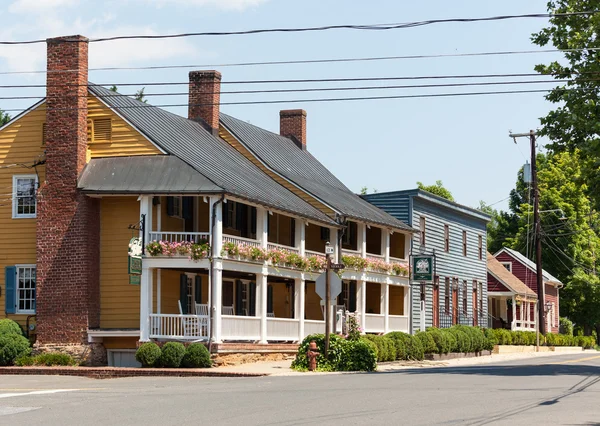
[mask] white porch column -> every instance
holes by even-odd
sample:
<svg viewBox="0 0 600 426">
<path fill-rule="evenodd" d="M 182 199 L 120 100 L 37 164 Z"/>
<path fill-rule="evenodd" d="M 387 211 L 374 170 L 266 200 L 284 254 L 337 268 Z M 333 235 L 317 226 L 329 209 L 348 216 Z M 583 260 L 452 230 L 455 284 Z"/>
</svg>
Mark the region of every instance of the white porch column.
<svg viewBox="0 0 600 426">
<path fill-rule="evenodd" d="M 362 223 L 358 222 L 360 223 L 357 223 L 357 248 L 360 253 L 361 257 L 366 257 L 366 224 Z"/>
<path fill-rule="evenodd" d="M 140 220 L 143 214 L 145 217 L 145 222 L 143 232 L 143 237 L 146 244 L 149 242 L 149 234 L 152 228 L 152 214 L 153 210 L 152 201 L 152 197 L 145 195 L 139 197 L 140 205 Z M 142 232 L 140 232 L 140 237 L 142 237 Z"/>
<path fill-rule="evenodd" d="M 511 330 L 515 330 L 514 329 L 516 325 L 516 298 L 514 294 L 512 297 L 512 311 L 513 317 L 512 319 Z"/>
<path fill-rule="evenodd" d="M 212 253 L 213 258 L 221 258 L 222 241 L 223 233 L 222 224 L 222 220 L 223 202 L 221 202 L 220 198 L 216 196 L 210 196 L 210 206 L 209 210 L 211 230 L 210 228 L 209 232 L 213 231 L 214 241 L 211 241 Z M 215 215 L 213 224 L 213 208 Z"/>
<path fill-rule="evenodd" d="M 211 217 L 211 229 L 213 236 L 211 243 L 213 261 L 212 264 L 212 276 L 210 282 L 211 287 L 210 294 L 211 292 L 212 328 L 212 341 L 215 343 L 221 343 L 222 329 L 222 323 L 221 319 L 222 313 L 222 275 L 223 267 L 221 258 L 222 240 L 222 219 L 223 203 L 218 196 L 210 196 L 210 204 L 209 213 Z M 214 220 L 212 217 L 214 208 Z"/>
<path fill-rule="evenodd" d="M 257 227 L 256 225 L 257 234 L 256 238 L 260 243 L 262 248 L 267 248 L 268 240 L 268 212 L 265 208 L 257 207 Z"/>
<path fill-rule="evenodd" d="M 157 204 L 156 207 L 156 231 L 159 232 L 162 230 L 162 204 Z M 160 196 L 159 199 L 160 201 Z"/>
<path fill-rule="evenodd" d="M 357 280 L 357 293 L 356 297 L 357 303 L 357 312 L 360 314 L 359 323 L 363 331 L 365 327 L 366 301 L 366 281 L 362 280 Z"/>
<path fill-rule="evenodd" d="M 260 325 L 260 344 L 267 344 L 267 285 L 268 287 L 267 279 L 268 275 L 264 270 L 263 273 L 256 274 L 257 292 L 259 296 L 258 298 L 260 301 L 259 307 Z"/>
<path fill-rule="evenodd" d="M 413 241 L 413 237 L 412 235 L 407 233 L 403 233 L 404 237 L 404 259 L 408 260 L 410 255 L 412 242 Z"/>
<path fill-rule="evenodd" d="M 142 271 L 140 287 L 140 341 L 144 342 L 149 341 L 150 325 L 150 317 L 151 303 L 148 302 L 151 295 L 150 289 L 152 284 L 152 270 L 148 268 L 142 268 Z"/>
<path fill-rule="evenodd" d="M 301 219 L 296 219 L 295 222 L 295 246 L 299 251 L 299 256 L 305 256 L 305 237 L 306 223 Z"/>
<path fill-rule="evenodd" d="M 161 269 L 156 269 L 157 274 L 156 285 L 156 296 L 157 300 L 156 303 L 157 313 L 160 314 L 161 312 L 161 278 L 162 272 L 161 274 Z"/>
<path fill-rule="evenodd" d="M 538 328 L 538 308 L 537 304 L 538 302 L 537 299 L 534 303 L 534 323 L 535 329 L 537 332 Z"/>
<path fill-rule="evenodd" d="M 382 283 L 383 288 L 384 298 L 384 333 L 388 333 L 389 329 L 389 289 L 390 285 L 387 283 L 383 284 Z"/>
<path fill-rule="evenodd" d="M 382 228 L 381 243 L 381 254 L 384 255 L 384 261 L 389 264 L 390 258 L 390 231 L 384 228 Z"/>
<path fill-rule="evenodd" d="M 298 341 L 301 342 L 304 337 L 304 330 L 305 308 L 305 281 L 302 277 L 298 279 L 295 279 L 295 296 L 294 294 L 295 306 L 294 312 L 295 314 L 295 318 L 299 320 L 299 332 Z"/>
</svg>

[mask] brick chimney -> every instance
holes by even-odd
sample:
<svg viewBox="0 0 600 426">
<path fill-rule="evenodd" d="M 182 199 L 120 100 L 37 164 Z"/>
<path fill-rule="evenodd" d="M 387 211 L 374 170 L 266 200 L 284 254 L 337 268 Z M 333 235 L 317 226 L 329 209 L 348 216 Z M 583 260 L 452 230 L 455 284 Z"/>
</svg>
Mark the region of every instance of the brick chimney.
<svg viewBox="0 0 600 426">
<path fill-rule="evenodd" d="M 47 39 L 46 148 L 46 161 L 45 180 L 38 193 L 37 230 L 37 272 L 36 293 L 38 345 L 42 348 L 54 345 L 75 345 L 83 350 L 87 348 L 87 329 L 99 326 L 100 301 L 99 282 L 99 201 L 86 196 L 77 190 L 77 179 L 86 163 L 87 137 L 87 116 L 88 39 L 80 35 Z"/>
<path fill-rule="evenodd" d="M 280 110 L 280 135 L 292 139 L 301 150 L 306 150 L 306 111 L 299 109 L 293 110 Z"/>
<path fill-rule="evenodd" d="M 215 135 L 218 135 L 219 123 L 219 113 L 220 95 L 221 75 L 218 71 L 211 70 L 207 71 L 191 71 L 189 74 L 189 101 L 188 118 L 201 123 L 210 131 Z"/>
</svg>

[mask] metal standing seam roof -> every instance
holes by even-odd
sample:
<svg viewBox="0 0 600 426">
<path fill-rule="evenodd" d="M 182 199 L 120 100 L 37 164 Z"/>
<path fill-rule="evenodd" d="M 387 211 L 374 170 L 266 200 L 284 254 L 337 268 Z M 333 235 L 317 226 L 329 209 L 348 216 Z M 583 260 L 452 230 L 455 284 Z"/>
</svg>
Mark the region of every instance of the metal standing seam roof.
<svg viewBox="0 0 600 426">
<path fill-rule="evenodd" d="M 519 252 L 509 248 L 504 247 L 493 256 L 495 257 L 503 251 L 505 251 L 512 256 L 518 260 L 534 272 L 536 271 L 536 264 L 525 256 Z M 563 284 L 559 279 L 553 276 L 542 268 L 542 275 L 545 282 L 547 282 L 559 284 Z"/>
<path fill-rule="evenodd" d="M 336 225 L 332 219 L 273 180 L 226 142 L 214 136 L 199 123 L 136 100 L 127 96 L 115 96 L 115 92 L 89 82 L 89 91 L 127 121 L 154 143 L 166 152 L 177 157 L 206 179 L 226 193 L 270 207 L 318 221 L 325 224 Z"/>
<path fill-rule="evenodd" d="M 225 114 L 221 112 L 220 117 L 221 123 L 235 138 L 270 168 L 295 184 L 341 214 L 350 218 L 403 230 L 414 231 L 411 227 L 368 202 L 351 191 L 308 151 L 299 149 L 297 145 L 290 139 L 268 131 Z"/>
<path fill-rule="evenodd" d="M 222 193 L 223 189 L 215 184 L 174 155 L 151 155 L 149 156 L 115 157 L 93 159 L 87 164 L 78 180 L 78 188 L 88 193 L 110 193 L 133 194 L 146 193 L 155 194 L 159 193 L 168 194 L 196 194 L 200 193 L 211 194 Z"/>
<path fill-rule="evenodd" d="M 537 298 L 537 294 L 532 290 L 518 278 L 504 267 L 489 251 L 487 254 L 487 266 L 488 272 L 501 282 L 506 287 L 512 292 L 521 295 L 534 298 Z"/>
</svg>

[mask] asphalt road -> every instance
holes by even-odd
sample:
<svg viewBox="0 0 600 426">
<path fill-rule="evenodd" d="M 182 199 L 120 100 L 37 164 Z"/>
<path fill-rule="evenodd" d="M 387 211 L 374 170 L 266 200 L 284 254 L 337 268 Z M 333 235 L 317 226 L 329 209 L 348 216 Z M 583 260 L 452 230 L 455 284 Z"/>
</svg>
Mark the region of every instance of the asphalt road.
<svg viewBox="0 0 600 426">
<path fill-rule="evenodd" d="M 479 425 L 600 425 L 600 352 L 540 358 L 479 366 L 426 368 L 387 373 L 247 378 L 137 378 L 98 381 L 84 378 L 41 376 L 0 376 L 0 425 L 212 425 L 275 425 L 336 424 L 415 425 L 452 424 Z"/>
</svg>

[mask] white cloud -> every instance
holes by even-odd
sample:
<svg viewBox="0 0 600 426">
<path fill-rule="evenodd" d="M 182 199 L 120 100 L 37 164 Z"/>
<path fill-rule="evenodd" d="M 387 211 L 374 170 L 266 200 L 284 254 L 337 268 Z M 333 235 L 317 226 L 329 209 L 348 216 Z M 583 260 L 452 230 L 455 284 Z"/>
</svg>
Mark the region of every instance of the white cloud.
<svg viewBox="0 0 600 426">
<path fill-rule="evenodd" d="M 142 0 L 148 3 L 154 4 L 158 7 L 162 7 L 168 5 L 173 5 L 193 7 L 212 7 L 225 10 L 229 10 L 242 11 L 248 8 L 255 7 L 267 2 L 269 0 Z"/>
<path fill-rule="evenodd" d="M 13 13 L 29 13 L 41 14 L 63 6 L 73 6 L 79 3 L 79 0 L 16 0 L 9 6 L 8 10 Z"/>
</svg>

